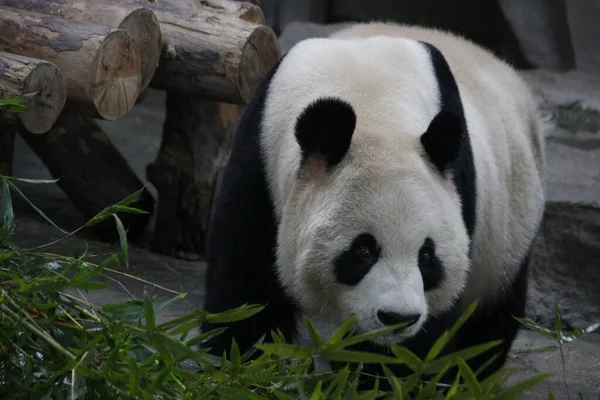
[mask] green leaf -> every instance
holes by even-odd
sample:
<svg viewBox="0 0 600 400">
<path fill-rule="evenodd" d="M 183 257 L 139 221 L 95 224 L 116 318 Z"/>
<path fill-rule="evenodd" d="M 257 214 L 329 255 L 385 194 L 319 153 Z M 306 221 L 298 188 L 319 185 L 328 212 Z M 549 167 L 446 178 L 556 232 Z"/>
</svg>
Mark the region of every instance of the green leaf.
<svg viewBox="0 0 600 400">
<path fill-rule="evenodd" d="M 134 357 L 129 357 L 129 395 L 134 398 L 138 395 L 140 383 L 140 369 L 139 369 L 136 361 Z"/>
<path fill-rule="evenodd" d="M 316 387 L 315 387 L 311 396 L 310 400 L 319 400 L 323 397 L 321 392 L 322 382 L 320 379 L 317 383 Z"/>
<path fill-rule="evenodd" d="M 388 382 L 392 388 L 394 395 L 394 399 L 399 400 L 403 400 L 403 391 L 402 386 L 400 381 L 391 371 L 386 365 L 382 365 L 383 370 Z"/>
<path fill-rule="evenodd" d="M 500 345 L 502 343 L 501 339 L 496 341 L 476 345 L 465 349 L 460 350 L 448 355 L 446 355 L 435 360 L 428 362 L 424 369 L 424 372 L 429 373 L 433 373 L 438 371 L 448 362 L 456 363 L 458 358 L 460 358 L 467 361 L 488 351 Z"/>
<path fill-rule="evenodd" d="M 336 343 L 349 332 L 356 323 L 357 317 L 358 316 L 354 315 L 348 319 L 339 326 L 328 339 L 325 344 L 326 346 L 333 345 Z"/>
<path fill-rule="evenodd" d="M 81 269 L 71 280 L 72 283 L 76 283 L 88 281 L 102 274 L 105 269 L 111 262 L 117 258 L 115 254 L 114 254 L 104 261 L 99 265 L 92 268 L 86 267 Z"/>
<path fill-rule="evenodd" d="M 151 333 L 155 328 L 155 313 L 151 297 L 147 293 L 144 296 L 144 313 L 146 328 Z"/>
<path fill-rule="evenodd" d="M 225 327 L 221 328 L 217 328 L 203 333 L 196 336 L 188 341 L 187 342 L 188 345 L 191 346 L 195 345 L 199 343 L 201 344 L 206 342 L 223 333 L 223 332 L 228 328 Z"/>
<path fill-rule="evenodd" d="M 9 181 L 8 180 L 8 185 L 24 199 L 37 213 L 54 227 L 64 234 L 68 234 L 68 232 L 64 230 L 57 225 L 40 209 L 31 202 L 22 192 L 16 185 Z"/>
<path fill-rule="evenodd" d="M 457 393 L 460 382 L 460 378 L 461 378 L 460 372 L 457 372 L 455 379 L 452 384 L 446 395 L 445 399 L 448 400 L 452 398 Z"/>
<path fill-rule="evenodd" d="M 405 348 L 398 345 L 393 345 L 391 349 L 394 354 L 397 358 L 399 360 L 404 364 L 409 367 L 412 371 L 417 372 L 421 370 L 423 366 L 422 360 L 410 350 Z"/>
<path fill-rule="evenodd" d="M 237 376 L 240 372 L 242 363 L 241 362 L 241 358 L 239 348 L 235 340 L 235 338 L 232 338 L 231 348 L 230 353 L 230 359 L 232 371 L 233 376 Z"/>
<path fill-rule="evenodd" d="M 514 320 L 515 319 L 528 329 L 534 331 L 543 335 L 547 337 L 555 339 L 556 338 L 556 334 L 552 331 L 544 327 L 529 319 L 515 317 L 513 316 Z"/>
<path fill-rule="evenodd" d="M 585 328 L 579 329 L 566 333 L 562 332 L 562 337 L 564 342 L 570 342 L 576 339 L 584 336 L 595 331 L 599 328 L 600 328 L 600 323 L 595 323 Z"/>
<path fill-rule="evenodd" d="M 458 366 L 461 374 L 470 390 L 474 394 L 478 397 L 481 395 L 481 387 L 475 375 L 471 369 L 465 361 L 459 358 L 458 361 Z"/>
<path fill-rule="evenodd" d="M 256 344 L 255 347 L 264 352 L 270 354 L 276 355 L 281 358 L 286 359 L 292 358 L 293 359 L 299 358 L 300 359 L 306 359 L 312 357 L 313 350 L 309 347 L 297 345 L 289 344 L 264 343 L 262 344 Z"/>
<path fill-rule="evenodd" d="M 272 394 L 279 400 L 295 400 L 295 398 L 277 390 L 274 390 L 270 393 Z"/>
<path fill-rule="evenodd" d="M 128 249 L 127 234 L 121 220 L 115 213 L 113 216 L 115 220 L 116 226 L 118 232 L 122 256 L 127 270 L 129 270 L 129 254 Z"/>
<path fill-rule="evenodd" d="M 125 206 L 113 205 L 111 211 L 117 213 L 138 214 L 149 214 L 149 212 L 145 210 L 129 207 Z"/>
<path fill-rule="evenodd" d="M 304 323 L 306 327 L 312 342 L 314 346 L 318 348 L 322 343 L 322 341 L 319 334 L 313 324 L 311 320 L 306 315 L 302 318 L 304 319 Z"/>
<path fill-rule="evenodd" d="M 436 358 L 449 341 L 449 332 L 445 331 L 435 342 L 434 344 L 429 351 L 425 359 L 425 363 Z"/>
<path fill-rule="evenodd" d="M 60 281 L 54 280 L 49 281 L 47 280 L 38 279 L 34 284 L 23 289 L 20 292 L 24 294 L 35 293 L 43 293 L 59 291 L 64 289 L 69 286 L 68 282 L 63 280 Z"/>
<path fill-rule="evenodd" d="M 457 320 L 449 331 L 448 334 L 449 339 L 454 338 L 460 329 L 476 310 L 479 304 L 478 300 L 474 300 L 476 301 L 472 302 Z"/>
<path fill-rule="evenodd" d="M 144 312 L 144 304 L 139 301 L 127 301 L 125 302 L 112 304 L 108 304 L 101 306 L 102 311 L 106 313 L 111 314 L 116 318 L 127 317 L 125 318 L 140 317 Z"/>
<path fill-rule="evenodd" d="M 144 191 L 144 187 L 143 187 L 138 190 L 130 195 L 126 197 L 122 200 L 115 204 L 115 206 L 125 206 L 123 207 L 129 206 L 138 200 L 140 196 L 143 192 Z"/>
<path fill-rule="evenodd" d="M 9 186 L 8 185 L 6 179 L 2 178 L 1 181 L 1 188 L 2 210 L 2 225 L 0 228 L 0 243 L 4 243 L 9 236 L 13 234 L 15 227 L 14 215 Z"/>
<path fill-rule="evenodd" d="M 223 323 L 236 322 L 241 320 L 246 319 L 254 315 L 263 310 L 264 306 L 250 305 L 247 304 L 237 308 L 219 313 L 211 314 L 207 314 L 206 321 L 215 324 Z"/>
<path fill-rule="evenodd" d="M 326 348 L 346 348 L 385 334 L 396 331 L 397 329 L 401 328 L 407 324 L 406 323 L 399 324 L 383 328 L 366 333 L 357 335 L 351 335 L 332 344 L 328 344 Z"/>
<path fill-rule="evenodd" d="M 25 183 L 38 184 L 47 184 L 56 183 L 61 179 L 31 179 L 12 177 L 0 175 L 2 177 L 8 180 L 17 181 Z"/>
</svg>

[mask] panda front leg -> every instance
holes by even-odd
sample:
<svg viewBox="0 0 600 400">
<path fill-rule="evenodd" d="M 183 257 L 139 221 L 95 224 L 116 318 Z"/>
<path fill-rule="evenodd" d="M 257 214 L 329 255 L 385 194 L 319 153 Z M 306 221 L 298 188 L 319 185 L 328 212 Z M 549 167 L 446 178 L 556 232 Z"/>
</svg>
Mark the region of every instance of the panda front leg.
<svg viewBox="0 0 600 400">
<path fill-rule="evenodd" d="M 216 313 L 221 312 L 247 304 L 265 305 L 264 309 L 256 315 L 247 319 L 229 324 L 217 324 L 205 323 L 201 329 L 205 332 L 214 328 L 226 326 L 227 330 L 205 345 L 212 348 L 211 353 L 219 355 L 231 348 L 231 338 L 235 339 L 242 352 L 247 351 L 263 334 L 270 338 L 270 331 L 280 329 L 289 341 L 295 330 L 295 309 L 281 288 L 273 268 L 275 261 L 274 251 L 275 247 L 276 229 L 257 146 L 247 146 L 243 152 L 239 151 L 234 161 L 228 165 L 223 174 L 223 181 L 215 201 L 207 240 L 208 262 L 206 281 L 206 296 L 204 308 L 207 312 Z"/>
<path fill-rule="evenodd" d="M 470 368 L 475 372 L 489 362 L 491 363 L 478 375 L 479 379 L 485 379 L 500 369 L 505 365 L 507 358 L 519 329 L 520 323 L 513 317 L 524 318 L 526 303 L 528 271 L 531 254 L 531 250 L 522 262 L 518 273 L 513 280 L 509 290 L 491 306 L 484 306 L 479 308 L 464 325 L 457 338 L 457 348 L 462 349 L 497 340 L 503 341 L 499 346 L 483 354 L 468 361 Z M 497 358 L 490 362 L 493 356 Z"/>
</svg>

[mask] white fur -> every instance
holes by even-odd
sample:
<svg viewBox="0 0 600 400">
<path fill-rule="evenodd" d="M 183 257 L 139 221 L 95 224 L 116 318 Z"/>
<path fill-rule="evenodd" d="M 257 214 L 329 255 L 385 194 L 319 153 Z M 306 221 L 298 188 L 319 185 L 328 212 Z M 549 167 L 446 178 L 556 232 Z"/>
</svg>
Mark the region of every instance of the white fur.
<svg viewBox="0 0 600 400">
<path fill-rule="evenodd" d="M 458 37 L 438 31 L 387 24 L 360 24 L 325 39 L 310 39 L 300 42 L 286 55 L 270 86 L 264 112 L 261 141 L 266 160 L 269 185 L 279 225 L 277 260 L 280 280 L 307 313 L 327 318 L 338 323 L 354 314 L 358 314 L 358 326 L 364 330 L 381 328 L 375 312 L 382 308 L 404 313 L 421 313 L 421 321 L 405 331 L 380 339 L 381 343 L 391 343 L 415 334 L 428 316 L 447 310 L 464 290 L 466 304 L 476 299 L 487 303 L 501 295 L 506 283 L 512 279 L 535 234 L 542 215 L 544 198 L 542 185 L 543 151 L 534 102 L 527 88 L 512 69 L 486 51 Z M 460 200 L 450 180 L 440 178 L 422 158 L 419 138 L 440 108 L 437 82 L 426 49 L 411 38 L 433 43 L 444 54 L 458 83 L 468 125 L 477 176 L 477 217 L 472 266 L 467 256 L 468 240 L 460 214 Z M 357 124 L 349 152 L 338 169 L 329 175 L 320 172 L 317 164 L 307 178 L 297 179 L 300 155 L 293 130 L 296 119 L 312 100 L 329 96 L 338 97 L 351 103 L 357 115 Z M 348 247 L 355 236 L 366 231 L 372 233 L 383 247 L 380 260 L 358 285 L 351 287 L 335 283 L 332 259 Z M 446 278 L 438 289 L 424 293 L 416 257 L 425 237 L 431 237 L 436 244 L 436 253 L 445 266 Z"/>
</svg>

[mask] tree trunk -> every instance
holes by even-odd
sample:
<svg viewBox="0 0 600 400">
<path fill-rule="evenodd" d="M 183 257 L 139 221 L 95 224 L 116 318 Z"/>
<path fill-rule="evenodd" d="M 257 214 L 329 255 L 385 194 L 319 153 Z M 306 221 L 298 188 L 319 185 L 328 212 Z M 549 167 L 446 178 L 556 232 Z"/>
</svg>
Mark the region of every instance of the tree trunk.
<svg viewBox="0 0 600 400">
<path fill-rule="evenodd" d="M 141 53 L 141 73 L 142 77 L 141 90 L 145 89 L 151 80 L 158 65 L 161 49 L 161 33 L 159 23 L 153 12 L 139 5 L 133 4 L 129 1 L 85 0 L 70 0 L 66 2 L 62 0 L 0 0 L 0 5 L 46 14 L 68 19 L 99 24 L 112 28 L 120 28 L 129 33 L 136 43 Z"/>
<path fill-rule="evenodd" d="M 282 54 L 276 35 L 269 27 L 244 20 L 239 17 L 264 21 L 264 16 L 252 5 L 233 7 L 231 3 L 224 0 L 200 1 L 194 8 L 188 0 L 180 2 L 172 1 L 148 2 L 147 6 L 153 10 L 160 22 L 163 39 L 163 53 L 158 67 L 151 83 L 152 87 L 173 91 L 198 94 L 208 99 L 245 105 L 271 67 Z M 217 4 L 225 4 L 228 8 L 221 7 Z"/>
<path fill-rule="evenodd" d="M 153 251 L 186 259 L 199 259 L 204 253 L 205 236 L 208 225 L 217 178 L 228 159 L 237 123 L 239 106 L 235 105 L 210 101 L 191 94 L 168 93 L 162 143 L 156 161 L 147 167 L 147 179 L 156 186 L 159 196 L 154 239 L 152 245 Z"/>
<path fill-rule="evenodd" d="M 57 65 L 64 75 L 67 87 L 67 96 L 66 111 L 111 120 L 119 118 L 132 108 L 141 89 L 140 54 L 136 44 L 127 32 L 94 24 L 60 18 L 22 10 L 0 7 L 0 50 L 49 61 Z"/>
<path fill-rule="evenodd" d="M 26 104 L 30 109 L 24 112 L 11 112 L 6 108 L 0 110 L 0 125 L 5 125 L 10 120 L 19 120 L 29 132 L 39 134 L 47 132 L 55 123 L 65 104 L 66 98 L 66 85 L 61 71 L 52 63 L 16 55 L 9 53 L 0 52 L 0 99 L 9 99 L 28 94 L 33 94 Z"/>
<path fill-rule="evenodd" d="M 159 194 L 155 231 L 152 247 L 156 252 L 187 259 L 201 259 L 205 252 L 205 237 L 208 227 L 218 176 L 228 160 L 239 116 L 240 106 L 208 100 L 195 94 L 185 94 L 174 92 L 167 92 L 166 119 L 164 125 L 162 142 L 157 159 L 147 167 L 147 179 L 156 186 Z M 248 3 L 223 0 L 202 1 L 233 18 L 243 18 L 255 23 L 264 23 L 264 17 L 259 8 Z M 183 0 L 179 2 L 161 2 L 163 9 L 168 6 L 172 7 L 176 4 L 188 14 L 198 13 L 196 0 Z"/>
<path fill-rule="evenodd" d="M 62 114 L 53 128 L 44 135 L 34 135 L 24 131 L 18 132 L 48 168 L 52 176 L 58 180 L 58 184 L 86 219 L 90 219 L 106 207 L 116 203 L 145 186 L 112 143 L 107 135 L 92 119 L 76 115 Z M 145 188 L 139 201 L 131 206 L 148 211 L 150 214 L 119 214 L 131 240 L 137 240 L 143 232 L 153 212 L 154 201 L 150 193 Z M 108 220 L 91 228 L 101 240 L 114 241 L 119 237 L 113 220 Z"/>
</svg>

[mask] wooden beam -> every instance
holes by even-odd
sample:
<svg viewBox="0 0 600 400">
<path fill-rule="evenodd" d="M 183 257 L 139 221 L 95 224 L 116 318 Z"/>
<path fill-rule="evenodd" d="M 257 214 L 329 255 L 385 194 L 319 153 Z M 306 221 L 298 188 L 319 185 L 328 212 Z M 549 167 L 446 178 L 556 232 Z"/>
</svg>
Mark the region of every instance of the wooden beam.
<svg viewBox="0 0 600 400">
<path fill-rule="evenodd" d="M 264 15 L 253 5 L 235 6 L 235 2 L 218 1 L 214 0 L 198 2 L 170 0 L 166 1 L 144 3 L 155 13 L 160 23 L 163 39 L 163 51 L 160 62 L 151 84 L 155 88 L 186 93 L 195 93 L 207 99 L 245 105 L 270 68 L 281 55 L 281 50 L 275 33 L 268 27 L 248 20 L 264 21 Z"/>
<path fill-rule="evenodd" d="M 151 10 L 127 0 L 70 0 L 66 2 L 62 0 L 0 0 L 0 5 L 46 14 L 68 19 L 99 24 L 112 28 L 119 28 L 129 33 L 141 51 L 141 89 L 144 90 L 150 82 L 158 65 L 161 49 L 162 38 L 159 23 L 155 15 Z"/>
<path fill-rule="evenodd" d="M 140 180 L 106 134 L 93 119 L 80 116 L 63 113 L 50 131 L 43 135 L 34 135 L 24 131 L 19 131 L 20 135 L 48 168 L 52 176 L 58 180 L 58 184 L 86 219 L 90 219 L 106 207 L 114 204 L 145 186 Z M 137 240 L 143 232 L 153 212 L 154 200 L 149 192 L 145 189 L 138 202 L 132 206 L 148 211 L 151 214 L 119 214 L 131 240 Z M 114 221 L 110 220 L 90 228 L 102 240 L 113 241 L 118 239 Z"/>
<path fill-rule="evenodd" d="M 66 111 L 111 120 L 118 119 L 133 107 L 141 89 L 141 60 L 138 47 L 128 33 L 119 29 L 111 29 L 104 26 L 72 20 L 0 6 L 0 50 L 52 62 L 60 68 L 65 78 L 67 89 Z"/>
<path fill-rule="evenodd" d="M 235 105 L 210 101 L 191 94 L 167 93 L 166 118 L 163 130 L 163 140 L 156 160 L 147 167 L 147 178 L 157 188 L 159 199 L 152 250 L 160 253 L 187 259 L 200 259 L 204 253 L 205 239 L 217 178 L 228 159 L 237 123 L 239 106 Z"/>
<path fill-rule="evenodd" d="M 9 99 L 35 93 L 26 104 L 30 110 L 23 112 L 10 112 L 6 109 L 0 111 L 0 125 L 7 125 L 10 120 L 19 120 L 25 129 L 32 133 L 40 134 L 48 131 L 56 121 L 66 103 L 66 85 L 61 71 L 53 63 L 3 52 L 0 52 L 0 99 Z"/>
<path fill-rule="evenodd" d="M 208 227 L 218 176 L 228 161 L 240 111 L 240 105 L 212 101 L 195 94 L 167 91 L 166 110 L 166 117 L 163 129 L 163 138 L 156 160 L 147 167 L 147 178 L 157 189 L 159 196 L 154 237 L 151 248 L 156 252 L 187 259 L 201 259 L 205 252 L 205 237 Z M 261 23 L 265 21 L 261 10 L 254 5 L 244 2 L 235 2 L 223 0 L 209 0 L 204 2 L 231 18 L 245 19 L 252 23 Z M 161 2 L 163 8 L 167 6 L 185 8 L 187 14 L 198 13 L 197 4 L 194 0 L 183 0 L 179 2 Z"/>
</svg>

